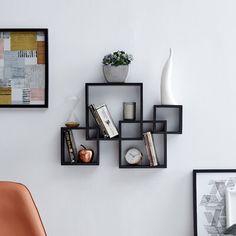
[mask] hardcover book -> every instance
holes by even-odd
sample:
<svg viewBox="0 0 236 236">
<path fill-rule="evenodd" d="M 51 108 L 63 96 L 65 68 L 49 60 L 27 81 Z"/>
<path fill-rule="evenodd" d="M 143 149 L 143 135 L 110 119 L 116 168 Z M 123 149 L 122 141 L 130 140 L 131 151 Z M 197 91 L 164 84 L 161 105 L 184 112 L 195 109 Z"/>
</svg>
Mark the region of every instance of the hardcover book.
<svg viewBox="0 0 236 236">
<path fill-rule="evenodd" d="M 150 162 L 150 166 L 157 166 L 159 165 L 157 156 L 154 143 L 153 141 L 153 137 L 151 132 L 146 132 L 143 134 L 144 138 L 145 145 L 147 152 L 148 158 Z"/>
<path fill-rule="evenodd" d="M 106 137 L 113 138 L 119 134 L 115 125 L 108 109 L 106 105 L 104 104 L 98 107 L 95 107 L 94 103 L 89 106 L 89 108 L 95 120 L 101 131 L 105 138 Z"/>
<path fill-rule="evenodd" d="M 93 117 L 97 124 L 100 129 L 101 132 L 104 137 L 109 137 L 109 136 L 105 128 L 99 115 L 94 104 L 90 104 L 92 105 L 89 105 L 89 111 L 90 109 L 92 116 L 93 114 Z"/>
<path fill-rule="evenodd" d="M 104 126 L 110 138 L 112 138 L 118 135 L 119 134 L 115 125 L 108 109 L 106 105 L 104 104 L 96 108 L 96 110 L 101 119 Z"/>
<path fill-rule="evenodd" d="M 75 163 L 77 159 L 77 152 L 75 148 L 76 148 L 75 146 L 73 134 L 71 130 L 65 130 L 64 133 L 65 140 L 67 147 L 68 153 L 71 163 Z"/>
</svg>

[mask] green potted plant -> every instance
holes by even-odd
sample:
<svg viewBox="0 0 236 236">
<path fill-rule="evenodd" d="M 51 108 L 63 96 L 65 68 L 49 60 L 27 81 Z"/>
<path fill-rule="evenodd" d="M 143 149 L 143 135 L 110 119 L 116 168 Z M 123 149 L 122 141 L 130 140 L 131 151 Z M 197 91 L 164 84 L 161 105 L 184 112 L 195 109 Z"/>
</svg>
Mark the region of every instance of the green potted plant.
<svg viewBox="0 0 236 236">
<path fill-rule="evenodd" d="M 125 82 L 126 79 L 128 74 L 129 69 L 129 65 L 133 59 L 132 55 L 128 54 L 123 51 L 117 51 L 110 54 L 104 56 L 103 61 L 103 70 L 104 76 L 107 81 L 108 82 L 112 83 L 119 82 Z"/>
</svg>

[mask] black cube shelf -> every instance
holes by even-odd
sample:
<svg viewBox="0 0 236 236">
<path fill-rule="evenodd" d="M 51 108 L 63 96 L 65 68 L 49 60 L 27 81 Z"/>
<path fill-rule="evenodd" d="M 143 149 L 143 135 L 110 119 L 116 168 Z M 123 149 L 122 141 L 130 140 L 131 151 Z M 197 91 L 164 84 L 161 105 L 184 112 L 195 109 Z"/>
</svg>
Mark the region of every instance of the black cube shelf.
<svg viewBox="0 0 236 236">
<path fill-rule="evenodd" d="M 167 134 L 182 134 L 183 112 L 183 106 L 181 105 L 154 105 L 153 108 L 153 113 L 154 121 L 162 120 L 166 120 L 167 122 Z M 157 129 L 157 128 L 158 127 L 154 128 Z"/>
<path fill-rule="evenodd" d="M 167 168 L 167 144 L 166 121 L 143 120 L 141 121 L 120 121 L 119 124 L 120 135 L 119 142 L 119 168 Z M 154 145 L 156 146 L 156 150 L 159 163 L 159 166 L 151 166 L 147 157 L 146 150 L 143 138 L 143 133 L 151 130 L 154 140 Z M 143 160 L 139 164 L 135 165 L 131 165 L 127 163 L 124 157 L 127 150 L 133 147 L 139 148 L 143 154 Z M 134 133 L 132 137 L 127 137 L 125 133 L 129 133 L 131 131 L 126 129 L 125 127 L 124 132 L 122 126 L 127 125 L 132 129 Z M 137 127 L 131 127 L 131 125 L 135 126 Z M 159 128 L 155 130 L 156 126 Z"/>
<path fill-rule="evenodd" d="M 97 134 L 97 139 L 95 140 L 90 141 L 86 141 L 86 127 L 69 128 L 65 127 L 61 127 L 61 165 L 73 165 L 90 166 L 99 165 L 99 156 L 100 156 L 99 152 L 100 152 L 99 138 L 98 133 L 99 135 L 98 128 L 90 128 L 89 131 L 94 133 Z M 75 140 L 77 148 L 82 144 L 84 145 L 88 148 L 92 148 L 94 151 L 94 156 L 92 162 L 88 163 L 84 163 L 80 161 L 74 162 L 76 163 L 71 163 L 69 159 L 67 148 L 66 146 L 64 132 L 67 130 L 72 130 Z M 83 134 L 82 140 L 81 140 L 76 137 L 76 132 L 82 132 Z M 92 147 L 87 145 L 89 143 L 93 143 Z M 80 142 L 80 143 L 77 142 L 81 141 Z"/>
<path fill-rule="evenodd" d="M 90 134 L 88 129 L 96 125 L 88 107 L 91 104 L 100 105 L 104 104 L 108 105 L 108 108 L 111 113 L 116 125 L 118 130 L 119 120 L 123 120 L 123 102 L 136 102 L 136 120 L 143 120 L 143 83 L 85 83 L 85 100 L 86 122 L 87 131 L 86 133 L 86 137 L 89 141 L 95 139 Z M 104 141 L 110 141 L 119 140 L 119 136 L 112 138 L 105 138 L 99 135 L 99 140 Z M 134 92 L 137 99 L 133 99 L 131 95 L 133 94 Z M 126 96 L 126 100 L 122 101 L 120 97 Z M 129 94 L 129 89 L 132 93 L 132 94 Z M 116 87 L 120 87 L 119 91 Z M 91 97 L 94 96 L 94 98 Z"/>
<path fill-rule="evenodd" d="M 72 163 L 70 162 L 65 141 L 64 132 L 70 128 L 65 127 L 61 127 L 61 165 L 71 165 L 75 166 L 79 165 L 84 166 L 90 166 L 99 165 L 100 141 L 119 141 L 119 168 L 129 169 L 130 168 L 167 168 L 167 134 L 182 134 L 183 112 L 183 105 L 153 105 L 153 120 L 143 120 L 143 83 L 85 83 L 85 110 L 86 126 L 84 127 L 72 128 L 73 133 L 79 132 L 84 134 L 82 138 L 78 138 L 75 134 L 76 147 L 80 146 L 77 144 L 93 143 L 92 148 L 95 152 L 94 160 L 90 163 L 81 163 L 83 162 Z M 95 106 L 106 104 L 117 127 L 119 134 L 119 136 L 112 138 L 105 138 L 100 134 L 100 130 L 89 110 L 89 104 L 95 104 Z M 156 149 L 159 165 L 157 166 L 151 166 L 147 157 L 146 150 L 143 138 L 143 132 L 151 131 Z M 144 155 L 142 162 L 137 165 L 131 165 L 127 163 L 124 157 L 127 150 L 132 147 L 136 147 L 141 150 Z M 123 102 L 136 102 L 136 120 L 123 120 Z M 133 99 L 131 95 L 136 96 Z"/>
</svg>

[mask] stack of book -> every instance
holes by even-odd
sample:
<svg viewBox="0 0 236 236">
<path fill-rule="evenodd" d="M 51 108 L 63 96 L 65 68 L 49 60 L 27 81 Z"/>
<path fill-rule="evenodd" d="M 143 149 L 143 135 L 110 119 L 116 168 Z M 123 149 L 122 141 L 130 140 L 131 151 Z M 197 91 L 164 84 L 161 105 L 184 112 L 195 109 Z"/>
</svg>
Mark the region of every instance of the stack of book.
<svg viewBox="0 0 236 236">
<path fill-rule="evenodd" d="M 106 105 L 104 104 L 100 106 L 97 107 L 93 104 L 91 104 L 90 106 L 89 104 L 89 108 L 102 134 L 105 138 L 112 138 L 118 135 L 119 134 L 115 125 L 108 109 Z"/>
<path fill-rule="evenodd" d="M 68 129 L 66 129 L 65 131 L 64 129 L 64 134 L 65 142 L 67 147 L 68 153 L 71 163 L 73 163 L 77 162 L 77 150 L 73 134 L 72 130 Z"/>
<path fill-rule="evenodd" d="M 147 154 L 150 164 L 150 166 L 158 166 L 159 164 L 156 152 L 154 143 L 153 138 L 153 136 L 151 132 L 146 132 L 143 134 L 145 146 L 146 148 Z"/>
</svg>

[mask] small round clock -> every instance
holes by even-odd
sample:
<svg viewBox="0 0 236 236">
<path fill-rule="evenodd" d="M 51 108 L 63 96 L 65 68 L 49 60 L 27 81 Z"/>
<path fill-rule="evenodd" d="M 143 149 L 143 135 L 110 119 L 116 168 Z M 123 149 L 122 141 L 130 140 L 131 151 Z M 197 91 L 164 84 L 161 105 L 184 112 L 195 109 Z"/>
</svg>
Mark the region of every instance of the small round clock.
<svg viewBox="0 0 236 236">
<path fill-rule="evenodd" d="M 125 157 L 126 161 L 130 164 L 138 164 L 141 160 L 143 156 L 143 154 L 136 148 L 131 148 L 126 152 Z"/>
</svg>

